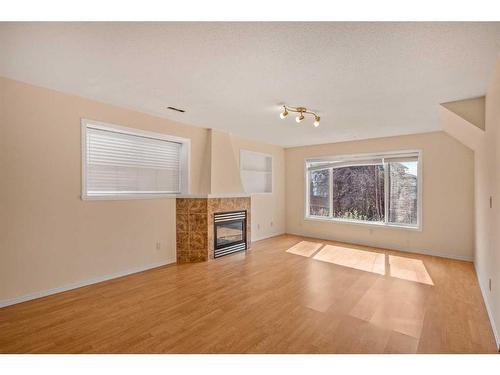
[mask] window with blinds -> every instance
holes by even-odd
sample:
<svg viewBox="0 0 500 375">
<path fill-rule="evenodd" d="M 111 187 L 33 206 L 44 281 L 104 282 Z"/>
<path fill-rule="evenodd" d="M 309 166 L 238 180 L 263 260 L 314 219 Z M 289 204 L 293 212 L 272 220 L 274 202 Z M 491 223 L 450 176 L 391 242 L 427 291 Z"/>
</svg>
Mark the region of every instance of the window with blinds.
<svg viewBox="0 0 500 375">
<path fill-rule="evenodd" d="M 87 120 L 82 120 L 82 167 L 83 175 L 82 198 L 144 197 L 161 196 L 187 192 L 187 156 L 189 145 L 189 140 L 165 135 L 94 122 Z"/>
<path fill-rule="evenodd" d="M 327 157 L 306 160 L 307 187 L 306 192 L 306 217 L 326 219 L 341 221 L 415 228 L 421 228 L 421 151 L 407 151 L 382 154 L 373 154 Z"/>
</svg>

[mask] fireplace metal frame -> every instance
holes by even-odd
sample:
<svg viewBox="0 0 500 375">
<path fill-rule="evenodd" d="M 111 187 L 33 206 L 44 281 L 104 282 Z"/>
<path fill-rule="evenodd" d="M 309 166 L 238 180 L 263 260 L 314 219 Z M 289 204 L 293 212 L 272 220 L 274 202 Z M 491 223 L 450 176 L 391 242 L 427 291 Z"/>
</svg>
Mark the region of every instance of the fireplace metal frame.
<svg viewBox="0 0 500 375">
<path fill-rule="evenodd" d="M 237 210 L 239 211 L 218 212 L 214 214 L 214 258 L 217 258 L 237 252 L 247 250 L 247 210 Z M 232 223 L 235 222 L 242 222 L 243 230 L 242 241 L 237 241 L 228 245 L 217 245 L 217 234 L 218 224 L 223 223 Z"/>
</svg>

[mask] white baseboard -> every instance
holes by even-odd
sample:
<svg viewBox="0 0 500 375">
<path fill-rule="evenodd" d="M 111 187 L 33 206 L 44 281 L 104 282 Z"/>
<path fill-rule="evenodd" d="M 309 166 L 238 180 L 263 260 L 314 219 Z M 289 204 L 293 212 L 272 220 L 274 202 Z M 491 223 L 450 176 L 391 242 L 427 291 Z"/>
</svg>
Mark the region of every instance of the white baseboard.
<svg viewBox="0 0 500 375">
<path fill-rule="evenodd" d="M 452 259 L 473 262 L 474 258 L 471 256 L 453 255 L 435 252 L 424 249 L 412 250 L 402 249 L 397 247 L 381 245 L 371 244 L 363 241 L 351 242 L 331 237 L 332 238 L 321 238 L 315 235 L 306 234 L 300 233 L 286 232 L 286 234 L 294 235 L 298 236 L 311 238 L 313 239 L 333 241 L 356 245 L 365 246 L 384 249 L 398 251 L 408 253 L 412 253 Z"/>
<path fill-rule="evenodd" d="M 283 235 L 286 233 L 284 232 L 279 232 L 277 233 L 273 233 L 266 235 L 261 236 L 254 238 L 251 239 L 252 242 L 255 242 L 266 239 L 278 236 Z"/>
<path fill-rule="evenodd" d="M 407 250 L 395 248 L 391 248 L 391 250 L 401 251 L 402 252 L 413 253 L 432 256 L 450 259 L 465 261 L 469 262 L 473 262 L 474 258 L 472 256 L 452 255 L 448 254 L 431 251 L 423 249 L 415 250 Z"/>
<path fill-rule="evenodd" d="M 490 322 L 491 326 L 495 339 L 497 346 L 497 348 L 500 352 L 500 337 L 497 329 L 492 310 L 490 306 L 489 301 L 487 297 L 486 290 L 481 282 L 481 278 L 478 271 L 476 264 L 477 263 L 474 263 L 476 274 L 481 292 L 486 308 Z"/>
<path fill-rule="evenodd" d="M 0 308 L 39 298 L 63 292 L 101 282 L 121 277 L 140 272 L 177 262 L 176 259 L 168 259 L 168 260 L 134 268 L 118 272 L 89 279 L 74 283 L 68 284 L 64 286 L 47 290 L 35 292 L 14 298 L 0 300 Z"/>
</svg>

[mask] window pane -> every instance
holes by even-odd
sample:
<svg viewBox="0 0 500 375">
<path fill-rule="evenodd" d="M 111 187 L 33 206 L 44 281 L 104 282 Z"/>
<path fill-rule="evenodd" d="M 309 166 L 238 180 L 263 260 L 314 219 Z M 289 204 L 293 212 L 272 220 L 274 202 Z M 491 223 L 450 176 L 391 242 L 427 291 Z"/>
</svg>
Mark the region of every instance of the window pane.
<svg viewBox="0 0 500 375">
<path fill-rule="evenodd" d="M 393 223 L 415 225 L 417 224 L 417 206 L 418 173 L 416 160 L 409 162 L 392 162 L 388 164 L 389 168 L 389 193 L 388 222 Z"/>
<path fill-rule="evenodd" d="M 330 196 L 329 179 L 329 172 L 331 172 L 327 169 L 323 170 L 310 171 L 310 185 L 309 192 L 310 190 L 309 205 L 309 214 L 312 216 L 324 216 L 328 217 L 330 214 L 329 201 L 330 199 L 329 194 Z"/>
<path fill-rule="evenodd" d="M 384 170 L 383 165 L 367 165 L 365 166 L 356 166 L 337 168 L 333 169 L 333 217 L 354 220 L 384 222 Z"/>
</svg>

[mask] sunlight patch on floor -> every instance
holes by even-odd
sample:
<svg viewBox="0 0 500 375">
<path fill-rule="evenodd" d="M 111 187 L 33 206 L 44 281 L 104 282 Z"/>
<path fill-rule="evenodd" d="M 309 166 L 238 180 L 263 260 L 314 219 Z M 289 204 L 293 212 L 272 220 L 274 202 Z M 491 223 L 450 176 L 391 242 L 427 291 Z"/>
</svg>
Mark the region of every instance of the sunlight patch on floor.
<svg viewBox="0 0 500 375">
<path fill-rule="evenodd" d="M 403 257 L 364 250 L 356 249 L 344 246 L 332 245 L 324 245 L 319 242 L 301 241 L 285 251 L 289 253 L 306 257 L 310 257 L 313 259 L 359 270 L 388 276 L 409 281 L 421 283 L 434 286 L 434 284 L 422 260 L 407 257 Z"/>
<path fill-rule="evenodd" d="M 434 285 L 434 284 L 422 260 L 396 256 L 389 255 L 389 270 L 390 276 L 397 278 L 426 284 L 430 285 Z"/>
<path fill-rule="evenodd" d="M 321 243 L 305 241 L 301 241 L 293 246 L 286 250 L 289 253 L 306 257 L 310 257 L 312 255 L 322 247 L 324 245 Z"/>
<path fill-rule="evenodd" d="M 327 245 L 312 258 L 314 259 L 360 270 L 385 275 L 385 254 L 367 251 L 349 248 L 348 247 L 329 245 Z"/>
</svg>

